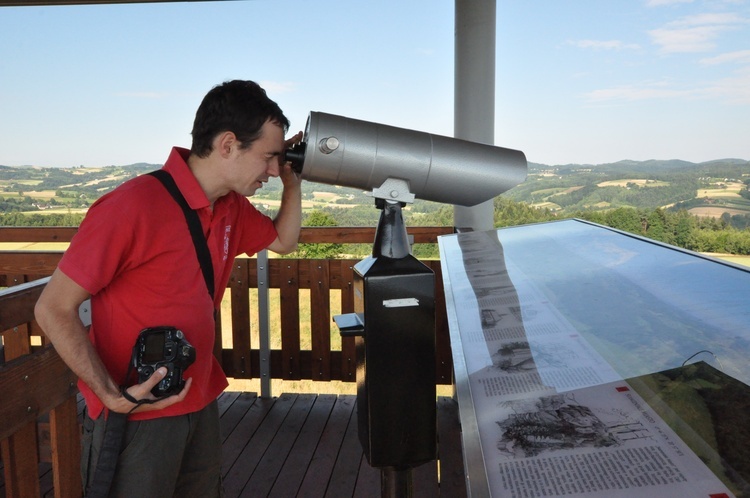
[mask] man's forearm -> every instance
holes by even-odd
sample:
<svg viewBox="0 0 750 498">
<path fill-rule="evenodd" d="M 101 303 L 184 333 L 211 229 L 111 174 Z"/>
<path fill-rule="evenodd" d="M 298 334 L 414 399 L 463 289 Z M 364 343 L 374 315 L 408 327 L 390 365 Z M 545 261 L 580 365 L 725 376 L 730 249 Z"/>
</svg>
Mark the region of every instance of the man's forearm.
<svg viewBox="0 0 750 498">
<path fill-rule="evenodd" d="M 289 253 L 296 249 L 299 238 L 301 221 L 301 185 L 295 185 L 293 186 L 284 188 L 280 209 L 274 221 L 274 225 L 276 229 L 280 246 L 273 249 L 277 252 L 284 253 Z"/>
<path fill-rule="evenodd" d="M 37 321 L 61 358 L 78 377 L 89 386 L 108 408 L 120 397 L 119 388 L 111 377 L 94 347 L 88 337 L 88 331 L 79 318 L 78 309 L 81 303 L 89 298 L 89 294 L 58 269 L 54 273 L 36 304 L 35 313 Z"/>
<path fill-rule="evenodd" d="M 38 322 L 62 359 L 68 366 L 102 401 L 105 405 L 109 406 L 113 400 L 120 396 L 119 388 L 109 374 L 88 337 L 88 332 L 78 317 L 50 314 L 40 311 L 37 317 Z"/>
</svg>

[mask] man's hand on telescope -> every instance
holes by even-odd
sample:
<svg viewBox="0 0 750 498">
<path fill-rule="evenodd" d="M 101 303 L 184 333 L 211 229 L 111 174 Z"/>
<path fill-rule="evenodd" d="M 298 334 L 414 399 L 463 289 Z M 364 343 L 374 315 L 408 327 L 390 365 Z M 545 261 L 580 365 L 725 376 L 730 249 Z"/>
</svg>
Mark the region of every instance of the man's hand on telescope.
<svg viewBox="0 0 750 498">
<path fill-rule="evenodd" d="M 292 169 L 290 161 L 280 165 L 280 177 L 285 188 L 299 186 L 301 185 L 301 177 Z M 301 131 L 285 141 L 285 149 L 288 149 L 297 144 L 300 143 L 303 137 L 303 132 Z"/>
<path fill-rule="evenodd" d="M 283 190 L 281 204 L 274 222 L 278 237 L 267 247 L 271 250 L 280 254 L 287 254 L 296 250 L 299 237 L 301 221 L 301 176 L 292 169 L 290 161 L 280 165 L 280 178 L 283 184 Z M 300 142 L 303 136 L 302 131 L 285 141 L 285 147 L 288 148 Z"/>
</svg>

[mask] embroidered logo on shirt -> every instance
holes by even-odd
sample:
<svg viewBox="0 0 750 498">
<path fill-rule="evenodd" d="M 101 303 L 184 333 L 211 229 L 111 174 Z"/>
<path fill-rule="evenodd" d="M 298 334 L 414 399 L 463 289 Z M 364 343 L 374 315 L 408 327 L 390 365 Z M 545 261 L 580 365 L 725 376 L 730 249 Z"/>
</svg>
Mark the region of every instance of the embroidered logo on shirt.
<svg viewBox="0 0 750 498">
<path fill-rule="evenodd" d="M 231 229 L 231 225 L 227 225 L 225 228 L 224 239 L 223 261 L 226 261 L 228 259 L 229 247 L 229 240 Z"/>
</svg>

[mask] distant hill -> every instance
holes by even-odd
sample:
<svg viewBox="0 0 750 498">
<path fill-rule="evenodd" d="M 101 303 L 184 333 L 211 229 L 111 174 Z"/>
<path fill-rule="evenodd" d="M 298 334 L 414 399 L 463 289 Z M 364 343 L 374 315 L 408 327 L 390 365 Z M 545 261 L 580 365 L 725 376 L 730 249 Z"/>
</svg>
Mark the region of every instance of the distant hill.
<svg viewBox="0 0 750 498">
<path fill-rule="evenodd" d="M 621 207 L 644 208 L 684 208 L 697 215 L 719 217 L 727 213 L 731 216 L 750 216 L 750 194 L 746 191 L 750 179 L 750 161 L 729 158 L 697 163 L 680 160 L 621 161 L 594 165 L 583 164 L 549 165 L 529 162 L 528 180 L 502 195 L 507 198 L 539 208 L 565 214 L 588 210 L 607 210 Z M 56 168 L 0 166 L 0 212 L 57 209 L 84 209 L 102 195 L 130 178 L 160 168 L 158 164 L 137 163 L 120 166 Z M 303 182 L 303 196 L 309 209 L 326 206 L 345 209 L 354 206 L 372 207 L 373 200 L 358 190 L 313 183 Z M 281 182 L 273 179 L 253 197 L 256 203 L 273 210 L 281 196 Z M 412 207 L 416 211 L 430 212 L 434 208 L 420 201 Z"/>
<path fill-rule="evenodd" d="M 527 203 L 533 206 L 564 214 L 580 211 L 611 210 L 619 207 L 685 209 L 696 215 L 713 217 L 750 215 L 750 195 L 746 189 L 750 179 L 750 161 L 732 158 L 695 163 L 679 160 L 619 161 L 615 163 L 592 165 L 573 164 L 552 166 L 534 163 L 529 164 L 528 179 L 503 195 L 513 200 Z"/>
</svg>

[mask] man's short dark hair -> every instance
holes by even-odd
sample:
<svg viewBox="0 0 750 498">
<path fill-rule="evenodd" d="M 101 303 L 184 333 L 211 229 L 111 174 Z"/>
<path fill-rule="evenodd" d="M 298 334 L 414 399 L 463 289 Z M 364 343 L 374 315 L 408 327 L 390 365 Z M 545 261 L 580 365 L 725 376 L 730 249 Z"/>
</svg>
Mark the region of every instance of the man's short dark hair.
<svg viewBox="0 0 750 498">
<path fill-rule="evenodd" d="M 259 137 L 263 126 L 269 120 L 277 124 L 287 131 L 290 124 L 278 105 L 268 97 L 265 90 L 253 81 L 233 80 L 214 87 L 206 95 L 197 110 L 193 126 L 191 153 L 204 158 L 211 153 L 214 138 L 221 133 L 227 131 L 234 133 L 244 148 L 249 148 L 254 140 Z"/>
</svg>

